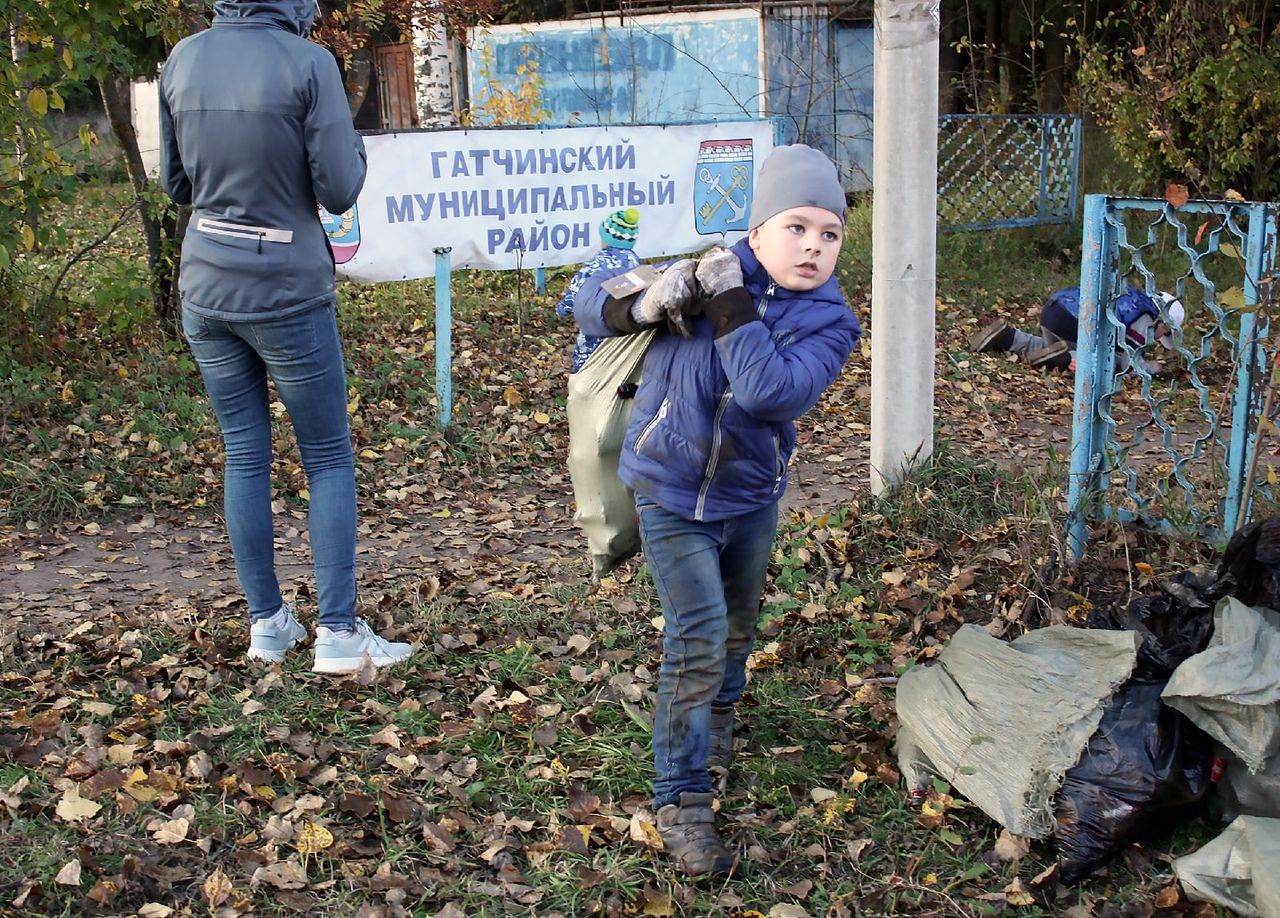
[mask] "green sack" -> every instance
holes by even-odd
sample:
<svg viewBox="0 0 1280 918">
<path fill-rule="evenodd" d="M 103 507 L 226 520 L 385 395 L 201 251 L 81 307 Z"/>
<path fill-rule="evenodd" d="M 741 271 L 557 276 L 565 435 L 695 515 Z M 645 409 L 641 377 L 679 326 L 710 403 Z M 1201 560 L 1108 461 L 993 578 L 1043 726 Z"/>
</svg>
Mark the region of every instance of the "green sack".
<svg viewBox="0 0 1280 918">
<path fill-rule="evenodd" d="M 656 330 L 652 329 L 634 334 L 605 338 L 578 372 L 569 375 L 567 406 L 569 429 L 569 470 L 575 498 L 575 523 L 586 533 L 594 577 L 598 580 L 641 549 L 633 492 L 618 477 L 619 459 L 630 416 L 635 385 L 639 384 L 646 351 Z"/>
</svg>

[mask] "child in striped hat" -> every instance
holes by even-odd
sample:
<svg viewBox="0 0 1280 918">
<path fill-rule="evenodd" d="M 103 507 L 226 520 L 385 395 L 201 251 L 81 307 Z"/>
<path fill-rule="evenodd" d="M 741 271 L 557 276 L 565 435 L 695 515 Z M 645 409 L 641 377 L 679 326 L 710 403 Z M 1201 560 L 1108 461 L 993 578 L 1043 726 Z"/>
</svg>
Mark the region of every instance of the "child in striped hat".
<svg viewBox="0 0 1280 918">
<path fill-rule="evenodd" d="M 638 237 L 639 211 L 633 207 L 613 211 L 601 223 L 599 229 L 602 248 L 580 268 L 571 280 L 562 299 L 555 307 L 557 314 L 563 316 L 572 316 L 576 294 L 584 281 L 593 274 L 608 268 L 618 268 L 625 271 L 635 267 L 641 262 L 633 250 Z M 571 358 L 571 373 L 580 370 L 602 339 L 585 335 L 579 330 Z"/>
</svg>

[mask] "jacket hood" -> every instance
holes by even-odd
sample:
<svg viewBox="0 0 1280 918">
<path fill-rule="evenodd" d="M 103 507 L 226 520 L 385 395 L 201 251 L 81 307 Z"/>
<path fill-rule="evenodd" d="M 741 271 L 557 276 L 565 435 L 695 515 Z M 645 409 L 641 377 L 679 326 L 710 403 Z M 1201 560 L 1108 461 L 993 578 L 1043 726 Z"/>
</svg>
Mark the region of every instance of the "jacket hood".
<svg viewBox="0 0 1280 918">
<path fill-rule="evenodd" d="M 317 0 L 216 0 L 214 23 L 242 22 L 253 21 L 271 23 L 292 33 L 305 37 L 309 34 L 317 13 Z"/>
</svg>

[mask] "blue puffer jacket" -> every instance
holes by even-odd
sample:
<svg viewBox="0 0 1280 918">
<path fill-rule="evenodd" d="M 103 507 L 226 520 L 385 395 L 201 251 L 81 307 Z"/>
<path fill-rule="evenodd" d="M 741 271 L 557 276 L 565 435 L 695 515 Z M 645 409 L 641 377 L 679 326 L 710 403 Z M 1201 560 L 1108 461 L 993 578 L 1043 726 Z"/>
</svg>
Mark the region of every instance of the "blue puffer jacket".
<svg viewBox="0 0 1280 918">
<path fill-rule="evenodd" d="M 1078 337 L 1081 288 L 1077 286 L 1056 291 L 1047 299 L 1041 311 L 1040 324 L 1059 337 L 1074 344 Z M 1138 288 L 1130 286 L 1116 300 L 1116 317 L 1126 328 L 1127 337 L 1134 346 L 1141 345 L 1145 339 L 1143 332 L 1129 330 L 1141 316 L 1159 317 L 1159 307 L 1155 301 Z"/>
<path fill-rule="evenodd" d="M 367 173 L 363 141 L 353 126 L 339 68 L 331 52 L 306 39 L 317 11 L 314 0 L 217 0 L 212 27 L 180 41 L 163 66 L 160 79 L 161 180 L 173 200 L 195 206 L 183 244 L 180 283 L 184 309 L 218 320 L 259 320 L 281 318 L 332 301 L 335 262 L 316 207 L 317 202 L 337 215 L 354 205 Z"/>
<path fill-rule="evenodd" d="M 628 486 L 672 512 L 698 521 L 716 521 L 741 515 L 778 500 L 786 489 L 788 465 L 796 440 L 794 420 L 808 411 L 836 378 L 860 337 L 860 324 L 846 304 L 834 277 L 816 291 L 794 292 L 775 285 L 744 239 L 732 247 L 742 263 L 746 292 L 755 304 L 755 317 L 720 331 L 703 315 L 693 321 L 693 339 L 661 331 L 648 351 L 620 461 L 620 476 Z M 599 287 L 608 275 L 603 272 L 588 279 L 578 293 L 575 315 L 585 334 L 604 337 L 628 330 L 609 306 L 619 304 Z M 744 297 L 740 290 L 720 295 Z"/>
</svg>

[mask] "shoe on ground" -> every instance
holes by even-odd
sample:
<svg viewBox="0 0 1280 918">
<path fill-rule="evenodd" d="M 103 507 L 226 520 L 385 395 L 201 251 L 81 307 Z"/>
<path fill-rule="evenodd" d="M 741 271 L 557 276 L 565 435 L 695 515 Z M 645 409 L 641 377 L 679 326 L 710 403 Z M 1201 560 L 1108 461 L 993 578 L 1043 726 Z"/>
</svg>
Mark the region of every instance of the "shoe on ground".
<svg viewBox="0 0 1280 918">
<path fill-rule="evenodd" d="M 1026 355 L 1028 366 L 1039 369 L 1067 370 L 1072 362 L 1069 343 L 1063 341 L 1059 341 Z"/>
<path fill-rule="evenodd" d="M 1007 351 L 1012 347 L 1015 336 L 1015 329 L 1005 319 L 997 319 L 987 325 L 970 340 L 970 350 L 979 353 L 994 351 Z"/>
<path fill-rule="evenodd" d="M 728 772 L 734 758 L 734 706 L 712 706 L 710 718 L 710 743 L 706 763 L 707 770 L 713 774 Z"/>
<path fill-rule="evenodd" d="M 663 843 L 663 849 L 685 875 L 689 877 L 732 874 L 736 860 L 717 834 L 711 793 L 685 793 L 680 795 L 679 804 L 669 804 L 660 808 L 656 815 L 657 831 Z"/>
<path fill-rule="evenodd" d="M 390 642 L 376 634 L 364 619 L 356 618 L 353 633 L 347 637 L 342 637 L 327 627 L 319 626 L 316 633 L 314 671 L 319 673 L 336 674 L 348 674 L 357 672 L 361 667 L 366 656 L 375 668 L 386 667 L 406 659 L 412 653 L 412 645 L 408 643 Z"/>
<path fill-rule="evenodd" d="M 260 619 L 252 624 L 250 632 L 250 645 L 247 653 L 248 659 L 274 663 L 283 663 L 287 652 L 307 637 L 307 629 L 294 617 L 291 605 L 285 604 L 283 608 L 288 617 L 286 625 L 283 629 L 277 627 L 270 616 Z"/>
</svg>

